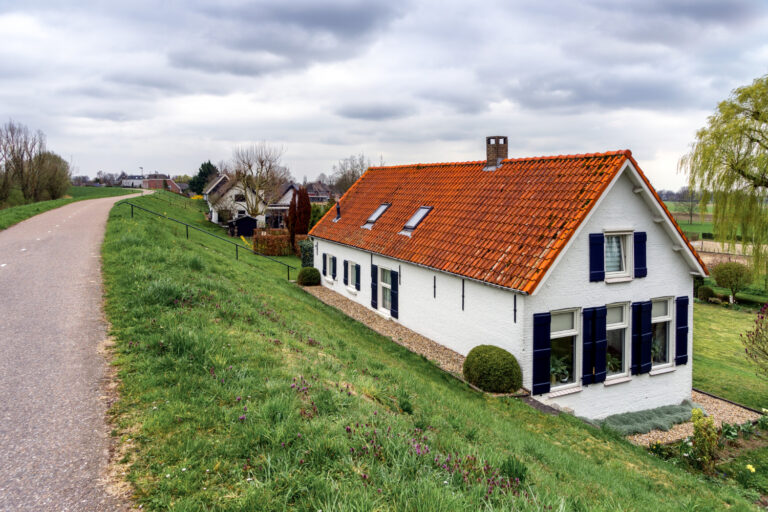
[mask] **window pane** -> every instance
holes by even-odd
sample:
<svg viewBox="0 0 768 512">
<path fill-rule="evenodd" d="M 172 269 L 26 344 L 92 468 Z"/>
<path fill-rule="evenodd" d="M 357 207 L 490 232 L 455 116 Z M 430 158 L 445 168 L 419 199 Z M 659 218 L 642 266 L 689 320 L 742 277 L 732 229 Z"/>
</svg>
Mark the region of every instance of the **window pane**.
<svg viewBox="0 0 768 512">
<path fill-rule="evenodd" d="M 551 340 L 550 372 L 553 385 L 560 385 L 575 382 L 574 360 L 575 340 L 574 335 L 569 337 L 559 338 Z"/>
<path fill-rule="evenodd" d="M 382 204 L 381 204 L 367 220 L 367 223 L 374 223 L 384 212 L 390 205 L 386 203 Z"/>
<path fill-rule="evenodd" d="M 556 313 L 551 315 L 551 332 L 556 332 L 561 331 L 570 330 L 574 329 L 574 316 L 573 312 L 568 312 L 564 313 Z"/>
<path fill-rule="evenodd" d="M 621 306 L 611 307 L 607 308 L 607 324 L 616 324 L 624 322 L 623 316 L 624 308 Z"/>
<path fill-rule="evenodd" d="M 624 271 L 621 236 L 605 236 L 605 272 L 619 272 Z"/>
<path fill-rule="evenodd" d="M 350 286 L 355 287 L 356 285 L 356 277 L 355 267 L 354 263 L 350 262 L 349 264 L 349 268 L 348 272 L 350 277 L 349 282 L 350 282 Z"/>
<path fill-rule="evenodd" d="M 668 315 L 668 302 L 665 300 L 661 301 L 652 301 L 652 317 L 663 317 Z"/>
<path fill-rule="evenodd" d="M 612 375 L 619 374 L 624 372 L 624 351 L 625 329 L 607 330 L 607 343 L 606 366 L 608 376 Z"/>
<path fill-rule="evenodd" d="M 391 290 L 390 288 L 382 287 L 382 307 L 387 310 L 391 310 Z"/>
<path fill-rule="evenodd" d="M 652 364 L 663 364 L 669 362 L 668 337 L 668 326 L 669 322 L 662 322 L 660 323 L 652 324 Z"/>
<path fill-rule="evenodd" d="M 420 207 L 415 213 L 408 221 L 405 225 L 404 228 L 409 230 L 413 230 L 425 216 L 429 213 L 430 209 L 429 207 Z"/>
<path fill-rule="evenodd" d="M 390 271 L 382 268 L 381 273 L 381 282 L 389 285 L 391 284 L 391 278 Z"/>
</svg>

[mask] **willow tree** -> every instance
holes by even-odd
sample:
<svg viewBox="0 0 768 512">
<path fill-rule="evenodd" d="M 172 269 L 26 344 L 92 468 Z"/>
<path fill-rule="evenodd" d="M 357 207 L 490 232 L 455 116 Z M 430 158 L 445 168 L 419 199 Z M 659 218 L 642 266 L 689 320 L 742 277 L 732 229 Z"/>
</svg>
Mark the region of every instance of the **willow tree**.
<svg viewBox="0 0 768 512">
<path fill-rule="evenodd" d="M 688 173 L 690 188 L 703 191 L 701 201 L 703 212 L 710 201 L 714 202 L 713 221 L 717 240 L 726 243 L 732 250 L 741 234 L 743 252 L 752 251 L 753 270 L 764 269 L 768 260 L 768 134 L 768 75 L 754 80 L 752 84 L 735 89 L 729 98 L 719 104 L 715 112 L 708 119 L 707 125 L 698 131 L 690 152 L 680 160 L 680 169 Z"/>
</svg>

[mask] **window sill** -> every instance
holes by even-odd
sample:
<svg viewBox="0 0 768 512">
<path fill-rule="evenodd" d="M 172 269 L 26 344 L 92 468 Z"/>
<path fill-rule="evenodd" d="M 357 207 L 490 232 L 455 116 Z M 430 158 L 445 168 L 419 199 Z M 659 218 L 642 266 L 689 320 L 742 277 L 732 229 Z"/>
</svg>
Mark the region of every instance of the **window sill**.
<svg viewBox="0 0 768 512">
<path fill-rule="evenodd" d="M 649 375 L 653 376 L 663 374 L 669 373 L 675 371 L 675 367 L 671 365 L 669 366 L 664 365 L 666 366 L 656 368 L 652 368 L 650 372 L 649 371 Z"/>
<path fill-rule="evenodd" d="M 628 282 L 632 281 L 633 278 L 630 276 L 625 276 L 627 275 L 623 276 L 616 276 L 612 277 L 606 276 L 605 279 L 605 283 L 610 284 L 615 283 Z"/>
<path fill-rule="evenodd" d="M 352 295 L 356 296 L 358 292 L 356 288 L 347 286 L 346 288 L 348 293 Z"/>
<path fill-rule="evenodd" d="M 630 376 L 616 376 L 618 377 L 613 377 L 605 380 L 604 382 L 604 386 L 610 386 L 619 384 L 631 381 L 632 380 Z"/>
<path fill-rule="evenodd" d="M 382 311 L 378 309 L 373 311 L 385 319 L 390 319 L 392 318 L 390 313 L 388 312 L 390 311 Z"/>
<path fill-rule="evenodd" d="M 581 385 L 573 385 L 573 384 L 566 388 L 560 389 L 556 389 L 548 394 L 548 398 L 554 398 L 576 393 L 583 391 Z"/>
<path fill-rule="evenodd" d="M 336 281 L 332 278 L 327 276 L 323 276 L 323 278 L 327 283 L 332 284 Z"/>
</svg>

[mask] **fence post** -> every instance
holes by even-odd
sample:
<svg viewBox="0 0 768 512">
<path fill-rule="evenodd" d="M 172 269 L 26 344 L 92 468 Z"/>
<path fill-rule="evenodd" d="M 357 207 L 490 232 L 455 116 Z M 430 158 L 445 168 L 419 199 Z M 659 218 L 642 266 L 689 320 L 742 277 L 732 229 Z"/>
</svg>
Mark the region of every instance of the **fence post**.
<svg viewBox="0 0 768 512">
<path fill-rule="evenodd" d="M 185 225 L 186 229 L 186 238 L 189 239 L 189 226 L 187 225 Z"/>
<path fill-rule="evenodd" d="M 132 204 L 130 205 L 131 207 L 131 218 L 135 217 L 134 216 L 134 208 Z"/>
<path fill-rule="evenodd" d="M 287 274 L 287 280 L 291 281 L 290 280 L 290 267 L 288 266 L 286 266 Z"/>
<path fill-rule="evenodd" d="M 239 245 L 235 244 L 236 250 L 236 260 L 239 260 Z"/>
</svg>

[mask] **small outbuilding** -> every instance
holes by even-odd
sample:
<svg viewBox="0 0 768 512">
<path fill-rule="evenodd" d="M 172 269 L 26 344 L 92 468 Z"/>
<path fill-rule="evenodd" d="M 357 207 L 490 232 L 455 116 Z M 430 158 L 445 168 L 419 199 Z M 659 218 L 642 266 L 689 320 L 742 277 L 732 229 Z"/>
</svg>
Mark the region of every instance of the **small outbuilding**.
<svg viewBox="0 0 768 512">
<path fill-rule="evenodd" d="M 228 222 L 228 227 L 229 235 L 235 237 L 243 236 L 249 238 L 253 236 L 253 233 L 258 224 L 257 219 L 249 215 L 244 215 Z"/>
</svg>

